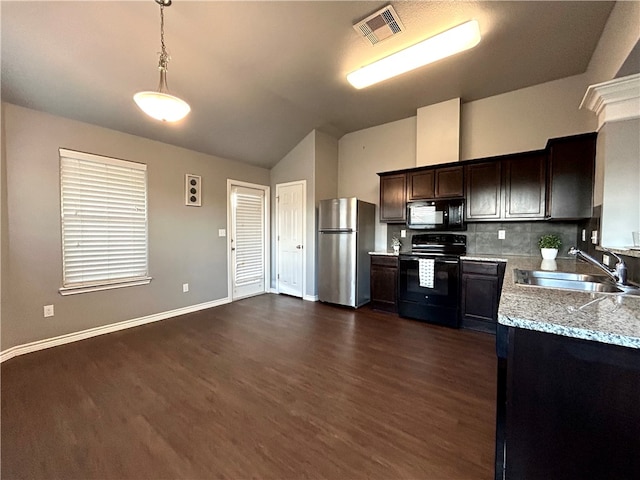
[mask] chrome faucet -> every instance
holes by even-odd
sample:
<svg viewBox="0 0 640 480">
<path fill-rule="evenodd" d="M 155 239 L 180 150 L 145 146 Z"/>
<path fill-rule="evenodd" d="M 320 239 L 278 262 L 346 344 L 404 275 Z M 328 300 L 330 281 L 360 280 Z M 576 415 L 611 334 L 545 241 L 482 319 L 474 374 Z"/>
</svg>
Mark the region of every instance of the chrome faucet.
<svg viewBox="0 0 640 480">
<path fill-rule="evenodd" d="M 575 247 L 571 247 L 568 252 L 570 255 L 574 255 L 601 269 L 619 285 L 627 286 L 627 268 L 623 260 L 616 254 L 605 249 L 603 249 L 606 253 L 616 258 L 617 261 L 615 265 L 615 270 L 597 260 L 593 257 Z"/>
</svg>

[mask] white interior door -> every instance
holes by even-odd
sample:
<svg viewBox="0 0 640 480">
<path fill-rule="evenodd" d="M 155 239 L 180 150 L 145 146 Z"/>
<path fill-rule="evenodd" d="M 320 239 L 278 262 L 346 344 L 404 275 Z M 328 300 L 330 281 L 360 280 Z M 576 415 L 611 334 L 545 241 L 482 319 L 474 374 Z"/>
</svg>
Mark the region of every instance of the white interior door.
<svg viewBox="0 0 640 480">
<path fill-rule="evenodd" d="M 229 241 L 231 249 L 231 278 L 232 300 L 254 295 L 261 294 L 266 292 L 268 265 L 267 240 L 268 236 L 267 219 L 267 198 L 268 187 L 240 185 L 231 183 L 230 189 L 231 220 Z"/>
<path fill-rule="evenodd" d="M 303 297 L 304 286 L 305 208 L 305 202 L 306 181 L 301 181 L 276 185 L 277 216 L 277 286 L 278 292 L 298 297 Z"/>
</svg>

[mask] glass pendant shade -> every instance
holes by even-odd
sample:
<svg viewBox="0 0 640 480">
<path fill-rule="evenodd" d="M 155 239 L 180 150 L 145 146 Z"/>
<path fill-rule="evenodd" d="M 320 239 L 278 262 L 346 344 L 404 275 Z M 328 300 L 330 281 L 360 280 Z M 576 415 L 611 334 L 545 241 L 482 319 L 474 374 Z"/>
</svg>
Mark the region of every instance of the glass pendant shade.
<svg viewBox="0 0 640 480">
<path fill-rule="evenodd" d="M 133 98 L 140 109 L 145 113 L 151 117 L 161 121 L 172 122 L 178 121 L 185 117 L 191 110 L 189 105 L 181 99 L 172 95 L 165 93 L 153 91 L 143 91 L 135 94 Z"/>
<path fill-rule="evenodd" d="M 179 98 L 168 93 L 167 78 L 167 65 L 170 58 L 165 47 L 164 36 L 164 7 L 171 6 L 171 0 L 155 0 L 160 6 L 160 16 L 161 20 L 160 27 L 161 49 L 158 66 L 160 77 L 159 83 L 157 91 L 143 91 L 136 93 L 133 97 L 135 102 L 141 110 L 149 116 L 155 119 L 166 122 L 175 122 L 181 120 L 190 112 L 191 108 L 186 102 Z"/>
</svg>

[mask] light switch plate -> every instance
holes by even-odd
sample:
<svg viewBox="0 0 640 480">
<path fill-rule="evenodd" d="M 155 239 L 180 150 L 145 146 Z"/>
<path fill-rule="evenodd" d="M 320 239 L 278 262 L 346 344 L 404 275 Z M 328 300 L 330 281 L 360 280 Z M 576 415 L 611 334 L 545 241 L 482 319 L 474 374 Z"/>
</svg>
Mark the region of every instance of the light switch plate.
<svg viewBox="0 0 640 480">
<path fill-rule="evenodd" d="M 406 238 L 406 230 L 404 229 L 403 228 L 400 232 L 401 239 L 402 238 Z"/>
<path fill-rule="evenodd" d="M 189 285 L 188 283 L 184 283 L 183 286 L 183 293 L 185 293 L 189 291 Z"/>
<path fill-rule="evenodd" d="M 581 237 L 583 242 L 586 241 L 586 229 L 582 229 L 582 232 Z"/>
<path fill-rule="evenodd" d="M 43 308 L 43 313 L 44 317 L 53 317 L 54 315 L 54 305 L 45 305 Z"/>
<path fill-rule="evenodd" d="M 218 232 L 219 237 L 226 237 L 226 229 L 219 229 Z"/>
<path fill-rule="evenodd" d="M 607 266 L 609 266 L 610 258 L 608 255 L 604 254 L 603 253 L 603 258 L 602 263 Z"/>
<path fill-rule="evenodd" d="M 504 240 L 506 237 L 506 231 L 504 230 L 498 230 L 498 239 Z"/>
</svg>

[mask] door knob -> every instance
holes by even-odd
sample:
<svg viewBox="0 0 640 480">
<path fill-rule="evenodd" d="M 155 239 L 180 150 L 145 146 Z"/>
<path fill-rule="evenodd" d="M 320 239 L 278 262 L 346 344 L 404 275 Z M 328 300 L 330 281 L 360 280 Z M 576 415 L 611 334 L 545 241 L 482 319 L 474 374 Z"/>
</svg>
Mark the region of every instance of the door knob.
<svg viewBox="0 0 640 480">
<path fill-rule="evenodd" d="M 302 245 L 298 245 L 297 244 L 296 249 L 302 249 Z"/>
</svg>

